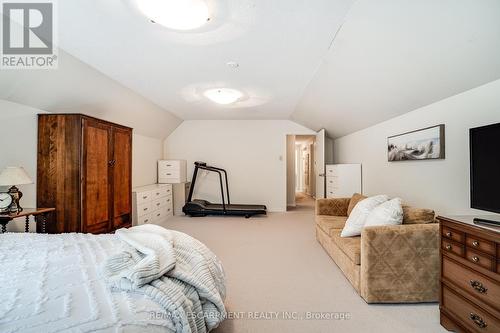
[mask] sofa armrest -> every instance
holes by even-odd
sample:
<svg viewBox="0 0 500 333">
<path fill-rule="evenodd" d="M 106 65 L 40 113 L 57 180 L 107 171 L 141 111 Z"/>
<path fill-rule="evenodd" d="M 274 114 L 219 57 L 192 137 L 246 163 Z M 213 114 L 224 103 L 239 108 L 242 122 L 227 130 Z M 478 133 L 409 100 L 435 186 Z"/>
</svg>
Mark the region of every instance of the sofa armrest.
<svg viewBox="0 0 500 333">
<path fill-rule="evenodd" d="M 347 214 L 350 198 L 331 198 L 329 199 L 316 199 L 316 215 L 344 216 L 349 215 Z"/>
<path fill-rule="evenodd" d="M 367 227 L 363 229 L 361 237 L 361 296 L 369 303 L 418 302 L 434 302 L 438 300 L 440 259 L 439 254 L 439 223 L 423 224 Z"/>
</svg>

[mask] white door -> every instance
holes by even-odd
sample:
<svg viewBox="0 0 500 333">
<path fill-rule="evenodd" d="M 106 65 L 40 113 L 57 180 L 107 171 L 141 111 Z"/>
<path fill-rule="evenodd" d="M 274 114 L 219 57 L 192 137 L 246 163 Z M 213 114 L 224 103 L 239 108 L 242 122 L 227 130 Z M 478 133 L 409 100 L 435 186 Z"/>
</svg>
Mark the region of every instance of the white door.
<svg viewBox="0 0 500 333">
<path fill-rule="evenodd" d="M 325 150 L 326 134 L 324 129 L 321 129 L 316 135 L 315 149 L 314 158 L 316 186 L 316 199 L 325 198 Z"/>
</svg>

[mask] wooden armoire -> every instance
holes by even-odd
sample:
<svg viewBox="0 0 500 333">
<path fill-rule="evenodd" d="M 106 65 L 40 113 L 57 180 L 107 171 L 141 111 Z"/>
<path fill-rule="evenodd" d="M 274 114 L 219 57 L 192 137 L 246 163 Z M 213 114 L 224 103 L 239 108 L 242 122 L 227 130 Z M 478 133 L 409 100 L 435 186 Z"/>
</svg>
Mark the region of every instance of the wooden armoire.
<svg viewBox="0 0 500 333">
<path fill-rule="evenodd" d="M 131 226 L 132 176 L 132 129 L 130 128 L 80 114 L 39 114 L 38 119 L 37 207 L 56 207 L 55 222 L 47 224 L 47 232 L 52 233 L 75 232 L 90 233 L 108 233 L 122 227 Z"/>
</svg>

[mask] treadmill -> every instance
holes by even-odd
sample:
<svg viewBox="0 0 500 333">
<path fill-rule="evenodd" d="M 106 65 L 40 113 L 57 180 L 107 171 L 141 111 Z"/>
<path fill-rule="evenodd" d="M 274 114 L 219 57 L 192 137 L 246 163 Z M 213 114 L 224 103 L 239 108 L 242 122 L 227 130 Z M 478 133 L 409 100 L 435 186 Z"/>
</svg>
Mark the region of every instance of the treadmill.
<svg viewBox="0 0 500 333">
<path fill-rule="evenodd" d="M 241 216 L 248 218 L 255 215 L 266 215 L 267 209 L 265 205 L 230 204 L 230 202 L 227 172 L 223 169 L 207 165 L 205 162 L 195 162 L 195 167 L 187 201 L 182 211 L 187 215 L 193 217 L 201 217 L 209 215 L 218 215 Z M 220 204 L 210 203 L 209 201 L 196 199 L 192 199 L 198 171 L 199 169 L 217 173 L 219 175 L 222 203 Z M 225 190 L 224 192 L 223 177 L 225 184 Z"/>
</svg>

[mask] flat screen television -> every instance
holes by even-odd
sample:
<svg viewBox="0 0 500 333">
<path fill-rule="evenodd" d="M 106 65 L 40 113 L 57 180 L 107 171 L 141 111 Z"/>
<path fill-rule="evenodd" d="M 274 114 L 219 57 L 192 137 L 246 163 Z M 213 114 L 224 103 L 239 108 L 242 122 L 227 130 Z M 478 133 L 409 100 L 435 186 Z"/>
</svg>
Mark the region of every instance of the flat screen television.
<svg viewBox="0 0 500 333">
<path fill-rule="evenodd" d="M 482 210 L 491 212 L 500 213 L 500 123 L 486 126 L 470 129 L 470 142 L 471 200 L 471 207 Z"/>
</svg>

